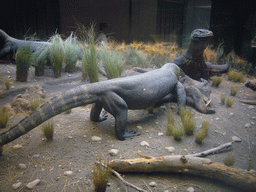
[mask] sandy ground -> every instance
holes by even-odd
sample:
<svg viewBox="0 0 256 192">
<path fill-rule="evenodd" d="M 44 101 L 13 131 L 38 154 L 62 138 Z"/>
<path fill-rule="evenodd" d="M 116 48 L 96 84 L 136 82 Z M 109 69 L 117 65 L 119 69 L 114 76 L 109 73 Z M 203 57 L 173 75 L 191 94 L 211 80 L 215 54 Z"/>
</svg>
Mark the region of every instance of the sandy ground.
<svg viewBox="0 0 256 192">
<path fill-rule="evenodd" d="M 195 132 L 199 130 L 203 120 L 211 120 L 209 132 L 202 145 L 195 144 L 195 136 L 186 136 L 179 142 L 175 141 L 172 136 L 166 136 L 167 122 L 166 106 L 156 109 L 153 116 L 142 110 L 129 111 L 127 129 L 135 129 L 142 135 L 123 141 L 116 140 L 114 129 L 114 119 L 110 114 L 106 121 L 99 123 L 94 123 L 89 120 L 90 106 L 74 108 L 70 114 L 61 114 L 53 118 L 55 128 L 53 142 L 45 140 L 40 126 L 5 146 L 3 154 L 0 158 L 0 192 L 12 191 L 12 185 L 21 181 L 21 186 L 15 191 L 47 191 L 51 192 L 66 191 L 93 191 L 92 176 L 92 169 L 94 162 L 100 157 L 106 162 L 113 159 L 122 159 L 139 158 L 137 152 L 154 157 L 168 155 L 189 154 L 206 150 L 231 141 L 233 136 L 241 137 L 241 142 L 235 142 L 231 152 L 234 153 L 236 161 L 234 166 L 243 169 L 256 168 L 255 148 L 256 142 L 256 107 L 240 103 L 239 99 L 255 99 L 255 92 L 245 87 L 243 83 L 235 83 L 227 80 L 227 74 L 222 74 L 223 80 L 219 88 L 212 88 L 212 103 L 216 110 L 216 114 L 208 115 L 200 113 L 191 108 L 195 117 L 197 126 Z M 156 173 L 152 174 L 135 173 L 131 174 L 122 174 L 125 180 L 148 191 L 157 192 L 186 191 L 191 187 L 196 191 L 219 192 L 242 191 L 233 187 L 221 182 L 191 175 L 172 173 Z M 24 88 L 32 84 L 39 84 L 43 86 L 47 93 L 48 98 L 60 92 L 88 82 L 82 82 L 80 70 L 72 74 L 63 73 L 61 78 L 55 80 L 49 70 L 44 77 L 35 77 L 33 66 L 30 70 L 28 82 L 24 83 L 13 81 L 13 89 L 6 91 L 3 82 L 5 77 L 10 76 L 15 80 L 15 65 L 5 64 L 0 64 L 0 99 L 0 107 L 11 101 L 16 94 L 24 92 Z M 115 176 L 111 176 L 106 192 L 125 191 L 134 192 L 132 188 L 124 186 Z M 221 94 L 229 95 L 231 86 L 238 88 L 238 94 L 234 97 L 234 103 L 232 107 L 228 108 L 220 104 Z M 231 153 L 229 152 L 208 156 L 212 161 L 221 162 Z M 18 114 L 9 120 L 7 129 L 26 116 L 24 114 Z M 26 189 L 26 184 L 40 178 L 40 183 L 31 190 Z M 110 149 L 118 149 L 119 153 L 114 158 L 108 154 Z M 97 136 L 103 139 L 96 142 L 91 140 L 91 136 Z M 164 149 L 171 146 L 175 148 L 173 154 Z M 147 141 L 150 146 L 144 147 L 139 144 L 143 141 Z M 72 171 L 73 175 L 65 176 L 64 171 Z M 156 187 L 148 186 L 151 181 L 157 183 Z M 19 150 L 12 147 L 18 144 L 23 146 Z M 18 164 L 25 164 L 26 168 L 20 169 Z M 246 123 L 250 123 L 249 128 L 244 127 Z M 176 109 L 176 103 L 170 104 Z M 106 80 L 102 76 L 100 80 Z"/>
</svg>

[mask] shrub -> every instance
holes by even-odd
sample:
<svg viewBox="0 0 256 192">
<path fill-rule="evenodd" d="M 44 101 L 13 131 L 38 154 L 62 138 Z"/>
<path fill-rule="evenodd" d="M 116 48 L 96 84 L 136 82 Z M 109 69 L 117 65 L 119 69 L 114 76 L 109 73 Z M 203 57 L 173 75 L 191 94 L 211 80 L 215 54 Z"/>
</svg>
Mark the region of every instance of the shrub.
<svg viewBox="0 0 256 192">
<path fill-rule="evenodd" d="M 225 105 L 226 96 L 223 94 L 221 96 L 221 104 L 224 105 Z"/>
<path fill-rule="evenodd" d="M 172 133 L 174 128 L 176 125 L 175 126 L 175 121 L 173 113 L 171 110 L 171 109 L 168 108 L 167 111 L 167 119 L 168 117 L 167 122 L 168 120 L 167 125 L 167 133 L 165 133 L 169 136 L 173 135 Z"/>
<path fill-rule="evenodd" d="M 30 67 L 32 62 L 32 50 L 30 46 L 20 46 L 17 51 L 15 55 L 16 67 L 17 67 L 16 72 L 16 81 L 26 82 L 27 81 L 28 73 Z"/>
<path fill-rule="evenodd" d="M 40 98 L 38 97 L 34 97 L 30 99 L 30 107 L 31 111 L 33 111 L 39 107 L 40 103 Z"/>
<path fill-rule="evenodd" d="M 51 41 L 52 45 L 49 46 L 49 52 L 50 60 L 54 74 L 54 77 L 59 78 L 61 74 L 64 61 L 64 54 L 65 54 L 63 42 L 63 41 L 59 34 L 52 36 Z"/>
<path fill-rule="evenodd" d="M 42 129 L 43 133 L 47 140 L 52 140 L 53 138 L 54 130 L 54 126 L 53 121 L 49 121 L 45 122 L 42 126 Z"/>
<path fill-rule="evenodd" d="M 9 119 L 9 113 L 4 111 L 3 110 L 0 114 L 0 128 L 5 128 Z"/>
<path fill-rule="evenodd" d="M 183 107 L 181 108 L 179 113 L 181 118 L 182 124 L 184 128 L 185 132 L 185 134 L 190 135 L 192 135 L 194 131 L 195 127 L 195 121 L 192 115 L 190 110 L 187 110 Z"/>
<path fill-rule="evenodd" d="M 212 79 L 212 86 L 217 87 L 219 87 L 220 83 L 221 85 L 222 79 L 221 77 L 214 76 Z"/>
<path fill-rule="evenodd" d="M 79 50 L 78 46 L 77 39 L 72 33 L 67 39 L 64 44 L 65 55 L 64 57 L 65 71 L 68 72 L 73 72 L 75 69 L 76 61 L 78 60 L 79 54 Z"/>
<path fill-rule="evenodd" d="M 6 87 L 7 90 L 11 89 L 10 88 L 11 82 L 9 78 L 5 78 L 4 83 Z"/>
<path fill-rule="evenodd" d="M 100 53 L 100 57 L 103 61 L 103 65 L 107 75 L 107 78 L 110 79 L 116 78 L 121 76 L 122 73 L 125 65 L 125 62 L 124 55 L 120 52 L 112 50 L 108 50 L 105 46 L 103 46 Z"/>
<path fill-rule="evenodd" d="M 47 63 L 50 63 L 49 58 L 49 48 L 44 47 L 40 47 L 42 48 L 37 49 L 33 56 L 34 60 L 33 58 L 35 65 L 35 75 L 38 76 L 42 76 L 44 75 L 45 65 L 47 65 Z"/>
<path fill-rule="evenodd" d="M 234 153 L 231 153 L 229 156 L 224 159 L 224 161 L 223 161 L 226 166 L 233 166 L 235 162 L 235 158 Z"/>
<path fill-rule="evenodd" d="M 236 96 L 237 92 L 237 89 L 236 88 L 232 86 L 230 92 L 231 97 L 232 96 Z"/>
<path fill-rule="evenodd" d="M 209 123 L 208 121 L 204 121 L 203 120 L 202 125 L 199 131 L 196 135 L 196 137 L 195 142 L 199 144 L 201 144 L 204 139 L 207 135 L 209 128 Z"/>
<path fill-rule="evenodd" d="M 242 72 L 238 72 L 234 70 L 230 70 L 228 73 L 228 79 L 233 81 L 236 82 L 244 82 L 245 80 L 244 74 Z"/>
<path fill-rule="evenodd" d="M 87 31 L 86 36 L 86 41 L 87 45 L 84 48 L 82 63 L 83 76 L 86 76 L 83 74 L 87 74 L 91 83 L 96 82 L 100 81 L 99 80 L 98 74 L 99 72 L 97 64 L 97 59 L 96 44 L 95 35 L 93 26 Z"/>
<path fill-rule="evenodd" d="M 225 99 L 225 103 L 226 107 L 231 107 L 233 104 L 234 100 L 232 98 L 228 97 Z"/>
<path fill-rule="evenodd" d="M 176 126 L 173 127 L 172 134 L 173 135 L 175 140 L 180 141 L 181 141 L 182 138 L 184 134 L 184 128 L 182 124 L 180 127 Z"/>
</svg>

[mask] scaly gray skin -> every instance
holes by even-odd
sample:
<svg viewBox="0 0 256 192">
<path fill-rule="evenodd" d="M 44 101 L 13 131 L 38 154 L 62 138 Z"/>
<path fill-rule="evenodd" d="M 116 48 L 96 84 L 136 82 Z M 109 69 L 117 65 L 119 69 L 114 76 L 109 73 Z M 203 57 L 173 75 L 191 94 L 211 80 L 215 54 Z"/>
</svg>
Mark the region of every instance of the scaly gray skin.
<svg viewBox="0 0 256 192">
<path fill-rule="evenodd" d="M 154 105 L 170 93 L 176 95 L 178 100 L 177 102 L 179 106 L 185 106 L 186 99 L 186 95 L 184 87 L 177 79 L 182 76 L 182 72 L 178 66 L 172 63 L 168 63 L 161 68 L 142 74 L 109 80 L 80 86 L 67 92 L 54 97 L 40 107 L 7 131 L 0 134 L 0 146 L 8 143 L 16 139 L 51 118 L 69 109 L 93 103 L 94 104 L 91 110 L 90 119 L 97 122 L 104 121 L 107 117 L 100 115 L 103 108 L 108 112 L 115 117 L 115 129 L 116 135 L 119 140 L 123 140 L 127 137 L 134 136 L 134 133 L 129 133 L 125 131 L 127 120 L 127 115 L 128 109 L 145 109 Z"/>
<path fill-rule="evenodd" d="M 205 29 L 195 29 L 191 34 L 190 42 L 189 47 L 184 53 L 184 54 L 174 60 L 173 63 L 177 64 L 184 72 L 187 75 L 193 79 L 198 80 L 202 78 L 206 80 L 207 80 L 211 77 L 210 76 L 209 72 L 224 72 L 228 70 L 228 64 L 220 65 L 213 65 L 209 62 L 205 62 L 203 54 L 207 46 L 209 41 L 213 36 L 213 35 L 212 31 Z"/>
</svg>

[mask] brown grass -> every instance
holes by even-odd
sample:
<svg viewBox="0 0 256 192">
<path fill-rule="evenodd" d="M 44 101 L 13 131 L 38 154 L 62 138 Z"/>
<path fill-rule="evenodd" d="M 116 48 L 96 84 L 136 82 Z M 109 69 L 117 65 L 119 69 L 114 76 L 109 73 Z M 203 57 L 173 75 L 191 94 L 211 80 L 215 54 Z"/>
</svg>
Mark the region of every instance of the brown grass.
<svg viewBox="0 0 256 192">
<path fill-rule="evenodd" d="M 207 135 L 209 128 L 209 123 L 211 122 L 207 121 L 203 121 L 202 125 L 199 131 L 196 135 L 196 137 L 195 142 L 199 144 L 201 144 L 204 139 Z"/>
</svg>

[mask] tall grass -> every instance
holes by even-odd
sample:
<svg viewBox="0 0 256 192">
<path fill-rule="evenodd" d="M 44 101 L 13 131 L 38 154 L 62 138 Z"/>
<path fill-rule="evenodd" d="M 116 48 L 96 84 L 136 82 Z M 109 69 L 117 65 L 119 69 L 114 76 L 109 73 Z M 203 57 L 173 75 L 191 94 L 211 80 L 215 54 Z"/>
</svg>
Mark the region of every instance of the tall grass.
<svg viewBox="0 0 256 192">
<path fill-rule="evenodd" d="M 102 59 L 104 68 L 106 72 L 108 80 L 109 79 L 120 77 L 123 71 L 125 65 L 125 61 L 124 54 L 121 52 L 110 49 L 108 50 L 106 46 L 102 46 L 100 53 L 100 58 Z"/>
<path fill-rule="evenodd" d="M 52 120 L 50 120 L 46 122 L 42 125 L 42 129 L 43 133 L 47 140 L 49 140 L 49 141 L 53 139 L 54 129 L 54 124 Z"/>
<path fill-rule="evenodd" d="M 65 55 L 64 58 L 65 72 L 73 72 L 75 69 L 76 62 L 78 59 L 79 55 L 79 51 L 77 37 L 72 34 L 66 39 L 66 40 L 64 44 Z"/>
<path fill-rule="evenodd" d="M 40 76 L 44 75 L 45 65 L 47 65 L 47 63 L 50 63 L 49 56 L 49 48 L 41 47 L 42 48 L 38 48 L 33 55 L 33 58 L 35 66 L 35 74 L 36 76 Z"/>
<path fill-rule="evenodd" d="M 196 135 L 195 142 L 199 144 L 201 144 L 204 139 L 207 135 L 209 128 L 209 126 L 210 122 L 208 121 L 204 121 L 203 120 L 202 125 L 199 131 Z"/>
<path fill-rule="evenodd" d="M 86 43 L 83 54 L 82 65 L 83 74 L 87 74 L 91 83 L 100 81 L 99 80 L 99 75 L 98 77 L 99 70 L 97 64 L 97 57 L 96 44 L 94 28 L 93 25 L 86 33 L 86 38 L 85 36 Z"/>
<path fill-rule="evenodd" d="M 26 82 L 27 81 L 28 73 L 30 67 L 32 63 L 32 50 L 30 46 L 30 45 L 28 46 L 20 46 L 17 51 L 15 55 L 16 67 L 16 81 Z"/>
<path fill-rule="evenodd" d="M 186 136 L 187 135 L 192 135 L 194 131 L 196 125 L 195 123 L 195 119 L 194 119 L 190 110 L 187 110 L 183 107 L 182 107 L 179 112 L 181 118 L 182 124 L 184 128 Z"/>
<path fill-rule="evenodd" d="M 54 73 L 54 77 L 56 77 L 56 78 L 61 76 L 62 68 L 63 68 L 64 58 L 65 53 L 63 41 L 60 35 L 57 34 L 52 37 L 51 40 L 52 45 L 49 46 L 49 51 L 50 61 L 52 65 L 52 68 Z"/>
</svg>

